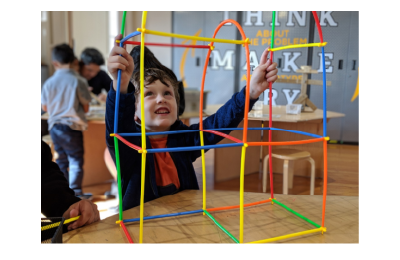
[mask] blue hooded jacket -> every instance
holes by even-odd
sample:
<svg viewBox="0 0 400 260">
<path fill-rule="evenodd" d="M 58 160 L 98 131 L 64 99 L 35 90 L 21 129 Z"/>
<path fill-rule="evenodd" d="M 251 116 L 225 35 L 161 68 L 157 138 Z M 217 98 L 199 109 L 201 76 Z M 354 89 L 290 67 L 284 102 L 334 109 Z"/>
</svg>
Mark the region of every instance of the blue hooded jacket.
<svg viewBox="0 0 400 260">
<path fill-rule="evenodd" d="M 180 184 L 179 191 L 174 185 L 161 188 L 156 186 L 156 180 L 154 158 L 153 153 L 147 153 L 146 158 L 145 186 L 144 197 L 145 202 L 170 194 L 187 189 L 199 189 L 197 180 L 193 166 L 193 162 L 201 156 L 201 150 L 193 151 L 169 152 L 176 167 Z M 118 141 L 120 163 L 123 211 L 139 205 L 140 205 L 141 173 L 141 159 L 142 155 L 135 150 L 129 147 L 120 141 Z M 245 101 L 245 87 L 239 92 L 234 94 L 231 99 L 224 104 L 216 113 L 203 120 L 203 129 L 232 128 L 237 127 L 244 117 Z M 141 133 L 140 126 L 136 124 L 134 120 L 135 108 L 135 96 L 133 92 L 132 93 L 120 94 L 118 120 L 118 133 Z M 114 138 L 109 135 L 114 132 L 114 120 L 116 93 L 112 86 L 112 81 L 111 86 L 107 96 L 106 107 L 106 142 L 111 155 L 115 163 L 115 153 Z M 200 136 L 198 131 L 194 132 L 168 135 L 167 144 L 167 148 L 194 146 L 200 146 Z M 183 130 L 199 130 L 199 124 L 194 124 L 190 126 L 186 126 L 182 121 L 178 120 L 171 126 L 170 131 Z M 204 132 L 204 145 L 214 145 L 225 138 L 211 133 Z M 141 136 L 125 136 L 126 140 L 140 147 L 141 147 Z M 146 148 L 152 148 L 148 137 L 146 137 Z M 258 99 L 250 100 L 249 111 L 254 104 Z M 219 131 L 227 134 L 231 131 Z"/>
</svg>

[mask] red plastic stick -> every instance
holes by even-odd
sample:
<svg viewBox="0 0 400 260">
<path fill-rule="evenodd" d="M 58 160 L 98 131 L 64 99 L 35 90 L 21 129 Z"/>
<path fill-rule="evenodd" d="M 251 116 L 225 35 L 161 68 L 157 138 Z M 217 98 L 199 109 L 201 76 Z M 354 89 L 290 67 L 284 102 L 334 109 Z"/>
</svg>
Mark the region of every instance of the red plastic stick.
<svg viewBox="0 0 400 260">
<path fill-rule="evenodd" d="M 324 177 L 323 194 L 323 201 L 322 218 L 322 222 L 321 226 L 324 227 L 325 213 L 326 202 L 327 188 L 327 140 L 325 140 L 325 141 L 323 144 L 323 148 L 324 152 L 323 157 L 324 155 Z"/>
<path fill-rule="evenodd" d="M 316 24 L 318 31 L 321 44 L 322 42 L 323 44 L 323 37 L 321 28 L 319 19 L 317 15 L 316 11 L 312 11 Z"/>
<path fill-rule="evenodd" d="M 241 205 L 236 205 L 234 206 L 230 206 L 222 207 L 207 209 L 208 212 L 214 211 L 225 210 L 237 208 L 241 207 L 239 206 Z M 245 207 L 261 204 L 266 203 L 271 201 L 271 199 L 266 200 L 257 202 L 255 202 L 242 205 Z"/>
<path fill-rule="evenodd" d="M 269 152 L 269 157 L 270 177 L 270 190 L 271 198 L 274 198 L 273 187 L 273 174 L 272 155 L 272 147 L 270 144 L 268 148 Z M 270 82 L 269 85 L 269 127 L 272 128 L 272 82 Z M 272 142 L 272 130 L 269 130 L 269 142 Z M 273 61 L 273 56 L 274 52 L 271 52 L 270 55 L 271 65 Z"/>
<path fill-rule="evenodd" d="M 229 139 L 238 143 L 242 143 L 242 141 L 229 135 L 222 133 L 218 131 L 210 130 L 203 130 L 203 132 L 208 132 L 216 134 L 225 138 Z"/>
<path fill-rule="evenodd" d="M 193 48 L 199 48 L 208 49 L 211 47 L 207 45 L 191 45 L 179 44 L 175 44 L 157 43 L 147 43 L 146 41 L 145 45 L 148 46 L 154 46 L 171 47 L 176 47 Z M 125 41 L 124 44 L 141 45 L 141 42 L 135 41 Z"/>
<path fill-rule="evenodd" d="M 125 139 L 119 135 L 118 134 L 114 134 L 119 140 L 128 146 L 134 149 L 140 151 L 138 150 L 142 150 L 142 148 L 135 145 L 129 142 Z"/>
<path fill-rule="evenodd" d="M 264 146 L 268 145 L 272 146 L 287 145 L 295 145 L 311 143 L 320 142 L 325 140 L 324 137 L 322 137 L 320 138 L 311 139 L 305 140 L 294 141 L 280 142 L 249 142 L 248 145 L 251 146 L 260 146 L 260 145 Z"/>
<path fill-rule="evenodd" d="M 129 242 L 130 243 L 134 243 L 127 230 L 123 222 L 120 222 L 121 227 L 122 227 L 125 234 Z"/>
</svg>

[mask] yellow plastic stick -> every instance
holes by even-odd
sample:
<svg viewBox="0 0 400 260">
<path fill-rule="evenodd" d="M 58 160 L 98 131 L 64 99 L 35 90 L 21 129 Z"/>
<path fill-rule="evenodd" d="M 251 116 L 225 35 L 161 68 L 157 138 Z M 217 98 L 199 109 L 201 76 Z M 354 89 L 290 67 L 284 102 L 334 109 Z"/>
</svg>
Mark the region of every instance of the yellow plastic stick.
<svg viewBox="0 0 400 260">
<path fill-rule="evenodd" d="M 61 222 L 57 222 L 52 224 L 51 224 L 41 227 L 41 231 L 42 231 L 52 228 L 57 227 L 59 226 Z M 64 224 L 67 224 L 74 221 L 78 220 L 80 216 L 76 216 L 78 217 L 71 218 L 64 221 Z"/>
<path fill-rule="evenodd" d="M 321 47 L 326 45 L 328 43 L 326 42 L 322 43 L 314 43 L 306 44 L 290 45 L 276 48 L 268 49 L 270 51 L 276 51 L 286 49 L 294 48 L 311 47 Z"/>
<path fill-rule="evenodd" d="M 139 243 L 143 243 L 143 215 L 144 207 L 143 209 L 144 199 L 144 188 L 145 180 L 146 158 L 146 144 L 145 125 L 144 102 L 144 49 L 145 43 L 144 34 L 141 34 L 141 42 L 140 71 L 140 88 L 141 110 L 141 128 L 142 150 L 145 152 L 142 152 L 141 185 L 140 211 L 140 226 Z M 147 11 L 142 11 L 142 28 L 145 28 L 146 23 Z"/>
<path fill-rule="evenodd" d="M 204 149 L 201 150 L 202 160 L 202 168 L 203 186 L 203 215 L 205 215 L 206 205 L 206 173 L 205 160 Z M 204 146 L 203 131 L 200 131 L 200 136 L 201 146 Z"/>
<path fill-rule="evenodd" d="M 144 199 L 144 194 L 145 172 L 146 166 L 145 168 L 146 160 L 146 153 L 142 153 L 142 160 L 141 179 L 141 191 L 140 210 L 140 226 L 139 243 L 142 243 L 143 241 L 143 223 Z"/>
<path fill-rule="evenodd" d="M 136 30 L 143 33 L 141 34 L 150 34 L 168 37 L 196 40 L 210 42 L 228 43 L 233 44 L 243 44 L 247 41 L 243 40 L 238 40 L 218 39 L 212 38 L 193 36 L 187 35 L 183 35 L 171 33 L 162 32 L 150 30 L 144 29 L 146 30 L 143 30 L 144 26 L 143 28 L 139 28 Z"/>
<path fill-rule="evenodd" d="M 244 176 L 245 162 L 246 146 L 243 146 L 242 149 L 241 163 L 240 176 L 240 237 L 239 242 L 242 243 L 243 243 L 243 233 L 244 213 Z"/>
<path fill-rule="evenodd" d="M 327 230 L 323 227 L 315 229 L 299 232 L 282 236 L 272 238 L 261 240 L 250 242 L 248 243 L 265 243 L 272 242 L 280 240 L 289 238 L 303 235 L 312 233 L 316 233 L 325 230 L 325 231 Z"/>
</svg>

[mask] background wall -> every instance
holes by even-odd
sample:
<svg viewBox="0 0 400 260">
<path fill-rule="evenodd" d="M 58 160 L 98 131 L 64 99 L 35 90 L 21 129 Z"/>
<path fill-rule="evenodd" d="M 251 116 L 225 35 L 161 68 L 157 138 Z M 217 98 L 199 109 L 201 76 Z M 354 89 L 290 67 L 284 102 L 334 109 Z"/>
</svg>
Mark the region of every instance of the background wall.
<svg viewBox="0 0 400 260">
<path fill-rule="evenodd" d="M 71 27 L 70 20 L 71 12 L 63 11 L 42 11 L 41 14 L 41 64 L 44 65 L 46 71 L 45 75 L 49 74 L 50 75 L 54 72 L 54 68 L 51 65 L 51 48 L 56 45 L 63 43 L 67 43 L 71 44 Z M 42 78 L 42 82 L 46 79 Z"/>
<path fill-rule="evenodd" d="M 51 76 L 54 71 L 51 65 L 51 48 L 58 44 L 65 43 L 69 43 L 74 49 L 75 54 L 78 58 L 83 50 L 88 47 L 92 47 L 98 49 L 102 54 L 106 60 L 112 47 L 111 37 L 115 37 L 121 30 L 122 11 L 118 12 L 98 11 L 75 11 L 65 12 L 42 11 L 41 34 L 41 63 L 45 65 L 49 66 L 49 73 Z M 157 31 L 172 32 L 172 11 L 165 11 L 159 12 L 155 11 L 148 13 L 146 27 Z M 125 31 L 125 35 L 135 31 L 141 26 L 142 15 L 142 11 L 128 11 L 126 16 Z M 172 62 L 172 52 L 171 48 L 150 46 L 148 47 L 164 65 L 171 68 Z M 146 35 L 145 42 L 171 43 L 171 38 L 151 35 Z M 134 46 L 127 46 L 128 53 Z M 140 37 L 136 37 L 131 40 L 140 41 Z M 118 21 L 110 21 L 110 19 L 115 19 Z"/>
<path fill-rule="evenodd" d="M 152 12 L 148 12 L 147 17 L 146 28 L 152 30 L 166 32 L 172 32 L 172 11 L 153 11 Z M 142 19 L 142 11 L 131 11 L 127 13 L 126 18 L 125 35 L 126 35 L 135 31 L 141 27 Z M 169 47 L 163 47 L 147 46 L 155 55 L 161 63 L 170 68 L 172 67 L 172 49 Z M 166 43 L 172 43 L 172 38 L 146 34 L 145 38 L 145 42 Z M 132 40 L 136 41 L 140 41 L 140 36 L 137 36 Z M 132 47 L 130 45 L 126 50 L 130 51 Z M 117 23 L 120 27 L 121 22 Z M 122 16 L 122 12 L 120 12 L 120 16 Z"/>
<path fill-rule="evenodd" d="M 323 41 L 329 43 L 325 47 L 326 77 L 332 84 L 327 87 L 327 110 L 346 114 L 344 118 L 332 118 L 327 125 L 327 134 L 332 141 L 347 142 L 358 142 L 359 125 L 358 92 L 359 43 L 358 39 L 359 17 L 357 11 L 317 11 L 323 33 Z M 173 13 L 173 33 L 188 35 L 197 35 L 203 37 L 212 37 L 217 26 L 225 19 L 233 19 L 241 25 L 246 36 L 253 43 L 249 46 L 250 54 L 250 67 L 256 67 L 263 52 L 271 44 L 272 24 L 272 11 L 249 11 L 227 12 L 223 11 L 203 12 L 194 12 L 180 11 Z M 208 66 L 204 89 L 210 91 L 207 97 L 207 104 L 223 104 L 246 84 L 246 58 L 244 49 L 240 45 L 215 43 Z M 320 41 L 312 13 L 304 11 L 278 11 L 275 20 L 275 48 L 287 45 L 311 43 Z M 301 79 L 301 74 L 296 72 L 303 65 L 311 66 L 313 70 L 317 70 L 319 74 L 313 74 L 309 77 L 314 80 L 322 80 L 322 56 L 321 49 L 317 47 L 286 49 L 274 52 L 274 61 L 278 63 L 278 76 L 282 79 L 297 80 Z M 200 90 L 207 49 L 173 48 L 173 70 L 177 75 L 179 79 L 185 78 L 186 87 Z M 272 90 L 273 94 L 273 105 L 284 105 L 291 104 L 300 94 L 300 84 L 275 83 Z M 225 24 L 218 32 L 216 38 L 241 40 L 241 36 L 234 25 Z M 318 108 L 323 109 L 322 96 L 323 87 L 318 85 L 309 85 L 307 93 L 310 99 Z M 182 44 L 185 40 L 173 37 L 173 43 Z M 268 104 L 268 89 L 264 95 L 264 105 Z M 196 44 L 205 46 L 208 42 L 197 41 Z M 195 44 L 190 42 L 185 44 Z"/>
<path fill-rule="evenodd" d="M 108 23 L 109 23 L 107 11 L 73 11 L 72 14 L 72 32 L 73 44 L 75 55 L 79 58 L 81 53 L 85 48 L 90 47 L 98 49 L 105 59 L 107 58 L 109 53 L 108 48 L 108 34 L 109 28 Z"/>
<path fill-rule="evenodd" d="M 328 87 L 328 110 L 346 114 L 345 118 L 332 119 L 328 124 L 328 135 L 334 140 L 349 142 L 358 142 L 358 92 L 356 88 L 358 80 L 358 12 L 341 12 L 324 11 L 316 13 L 321 17 L 321 24 L 325 40 L 329 43 L 325 48 L 325 59 L 327 63 L 327 80 L 332 82 L 332 86 Z M 74 48 L 75 53 L 78 58 L 85 47 L 96 47 L 106 59 L 113 44 L 112 38 L 120 32 L 122 12 L 88 12 L 72 11 L 74 12 L 42 12 L 42 31 L 41 62 L 47 66 L 42 66 L 42 82 L 53 73 L 50 54 L 51 46 L 62 43 L 70 43 Z M 251 65 L 257 66 L 262 51 L 268 46 L 271 32 L 272 12 L 268 11 L 210 12 L 190 12 L 152 11 L 147 14 L 146 28 L 151 30 L 207 37 L 211 37 L 217 25 L 225 19 L 229 18 L 238 21 L 242 26 L 247 36 L 253 43 L 250 47 Z M 246 69 L 243 48 L 230 44 L 220 44 L 216 43 L 207 72 L 205 90 L 210 90 L 207 99 L 207 104 L 218 104 L 226 102 L 232 94 L 244 86 Z M 206 51 L 202 49 L 175 48 L 147 46 L 162 63 L 173 70 L 179 79 L 185 78 L 186 87 L 199 89 Z M 276 47 L 285 45 L 319 41 L 311 13 L 300 11 L 280 11 L 277 16 L 276 33 Z M 298 79 L 299 75 L 296 71 L 301 65 L 309 65 L 316 70 L 321 70 L 321 54 L 319 48 L 299 48 L 277 52 L 273 60 L 279 63 L 279 75 L 284 78 Z M 275 101 L 277 105 L 286 105 L 299 94 L 300 84 L 292 84 L 280 83 L 275 85 L 273 90 L 277 97 Z M 142 11 L 128 11 L 126 16 L 125 35 L 135 31 L 141 26 Z M 308 92 L 310 99 L 318 108 L 322 108 L 322 86 L 310 86 Z M 235 39 L 240 38 L 234 25 L 225 25 L 219 32 L 217 38 Z M 186 40 L 146 34 L 144 42 L 171 43 L 181 43 Z M 312 79 L 323 79 L 321 74 L 311 75 Z M 133 46 L 128 46 L 126 50 L 131 51 Z M 140 41 L 138 36 L 131 40 Z M 196 42 L 196 44 L 209 44 L 204 42 Z M 185 44 L 193 44 L 190 40 Z"/>
</svg>

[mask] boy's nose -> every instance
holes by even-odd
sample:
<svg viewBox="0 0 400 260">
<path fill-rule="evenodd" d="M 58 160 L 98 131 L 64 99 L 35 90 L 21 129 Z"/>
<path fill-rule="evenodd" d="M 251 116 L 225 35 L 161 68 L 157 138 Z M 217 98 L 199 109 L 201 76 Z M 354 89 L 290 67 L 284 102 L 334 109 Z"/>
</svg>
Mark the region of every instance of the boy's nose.
<svg viewBox="0 0 400 260">
<path fill-rule="evenodd" d="M 158 95 L 157 98 L 157 103 L 161 103 L 165 102 L 165 97 L 162 95 Z"/>
</svg>

